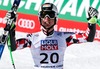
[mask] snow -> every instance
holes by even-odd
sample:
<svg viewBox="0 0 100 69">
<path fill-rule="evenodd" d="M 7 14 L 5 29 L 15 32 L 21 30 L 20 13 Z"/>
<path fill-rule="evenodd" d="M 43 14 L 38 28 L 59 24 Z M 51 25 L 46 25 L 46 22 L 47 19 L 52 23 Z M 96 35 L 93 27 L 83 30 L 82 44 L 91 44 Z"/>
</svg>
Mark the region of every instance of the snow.
<svg viewBox="0 0 100 69">
<path fill-rule="evenodd" d="M 100 42 L 96 41 L 92 42 L 90 42 L 78 44 L 74 44 L 66 48 L 64 60 L 64 69 L 100 69 Z M 14 61 L 16 68 L 17 69 L 33 69 L 33 62 L 30 50 L 29 48 L 25 48 L 25 49 L 14 51 L 13 54 L 12 52 Z M 0 61 L 0 69 L 14 69 L 11 62 L 9 50 L 8 50 L 7 46 L 6 46 L 3 53 L 2 57 Z M 18 33 L 17 35 L 17 39 L 18 38 L 23 37 L 25 36 L 21 33 Z M 19 34 L 20 34 L 20 37 L 18 35 Z"/>
</svg>

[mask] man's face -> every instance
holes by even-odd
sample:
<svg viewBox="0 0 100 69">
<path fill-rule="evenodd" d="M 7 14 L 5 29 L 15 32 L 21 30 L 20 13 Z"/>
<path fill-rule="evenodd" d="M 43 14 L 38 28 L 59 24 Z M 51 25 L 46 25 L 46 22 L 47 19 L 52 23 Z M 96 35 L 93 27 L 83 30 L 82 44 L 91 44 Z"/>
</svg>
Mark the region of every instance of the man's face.
<svg viewBox="0 0 100 69">
<path fill-rule="evenodd" d="M 48 15 L 43 18 L 41 18 L 41 22 L 42 26 L 43 26 L 47 29 L 54 25 L 55 23 L 55 18 L 50 18 Z"/>
<path fill-rule="evenodd" d="M 51 26 L 54 26 L 56 21 L 55 20 L 57 19 L 55 19 L 57 15 L 56 15 L 54 11 L 41 11 L 39 16 L 41 19 L 41 25 L 46 29 L 54 28 Z"/>
</svg>

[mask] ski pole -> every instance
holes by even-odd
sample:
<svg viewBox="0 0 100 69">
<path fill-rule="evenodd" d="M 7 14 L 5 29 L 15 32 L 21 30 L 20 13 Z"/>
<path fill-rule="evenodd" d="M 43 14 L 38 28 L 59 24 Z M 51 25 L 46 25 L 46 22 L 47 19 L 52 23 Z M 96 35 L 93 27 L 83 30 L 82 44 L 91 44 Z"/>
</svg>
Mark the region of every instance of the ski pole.
<svg viewBox="0 0 100 69">
<path fill-rule="evenodd" d="M 11 49 L 11 45 L 10 36 L 8 36 L 8 38 L 7 43 L 10 54 L 10 56 L 12 63 L 14 69 L 16 69 L 14 62 L 14 61 Z"/>
</svg>

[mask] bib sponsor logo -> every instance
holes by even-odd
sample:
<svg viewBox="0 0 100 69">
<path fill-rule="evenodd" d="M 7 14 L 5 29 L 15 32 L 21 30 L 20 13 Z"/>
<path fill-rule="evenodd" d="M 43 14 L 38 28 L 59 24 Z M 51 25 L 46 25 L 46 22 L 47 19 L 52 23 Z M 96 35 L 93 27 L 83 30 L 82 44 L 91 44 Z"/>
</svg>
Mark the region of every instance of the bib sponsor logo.
<svg viewBox="0 0 100 69">
<path fill-rule="evenodd" d="M 57 40 L 41 40 L 41 50 L 58 50 L 58 44 Z"/>
<path fill-rule="evenodd" d="M 59 65 L 55 65 L 49 66 L 43 66 L 42 64 L 41 68 L 61 68 L 62 69 L 63 65 L 63 64 Z"/>
<path fill-rule="evenodd" d="M 59 64 L 61 65 L 55 65 L 49 66 L 51 65 L 47 66 L 49 65 L 42 65 L 39 67 L 43 68 L 62 68 L 63 66 L 63 64 Z M 38 65 L 34 65 L 34 67 L 38 67 L 40 66 Z"/>
</svg>

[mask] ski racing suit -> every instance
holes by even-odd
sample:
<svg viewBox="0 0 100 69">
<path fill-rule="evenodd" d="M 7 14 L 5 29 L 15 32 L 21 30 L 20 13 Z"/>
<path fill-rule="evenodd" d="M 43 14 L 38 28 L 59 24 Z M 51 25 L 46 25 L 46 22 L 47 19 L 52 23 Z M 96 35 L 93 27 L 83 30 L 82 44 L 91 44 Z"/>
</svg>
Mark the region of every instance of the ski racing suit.
<svg viewBox="0 0 100 69">
<path fill-rule="evenodd" d="M 11 32 L 11 35 L 10 33 L 12 46 L 12 51 L 22 49 L 28 47 L 29 47 L 31 51 L 34 64 L 34 69 L 63 69 L 64 51 L 65 52 L 66 47 L 67 47 L 72 44 L 75 43 L 79 43 L 88 42 L 86 41 L 92 42 L 94 38 L 96 27 L 96 25 L 94 24 L 90 25 L 89 23 L 88 26 L 90 30 L 87 34 L 87 32 L 85 33 L 75 33 L 77 34 L 70 32 L 62 32 L 54 31 L 52 35 L 46 36 L 43 32 L 43 31 L 38 32 L 36 33 L 28 34 L 26 37 L 26 38 L 17 39 L 14 43 L 14 35 L 13 37 Z M 12 45 L 15 43 L 16 43 L 16 46 Z"/>
</svg>

